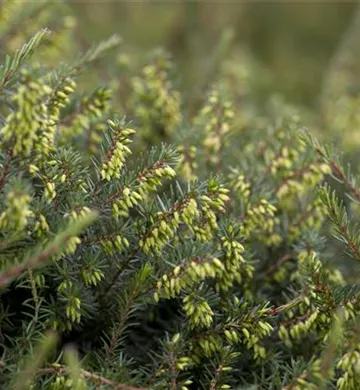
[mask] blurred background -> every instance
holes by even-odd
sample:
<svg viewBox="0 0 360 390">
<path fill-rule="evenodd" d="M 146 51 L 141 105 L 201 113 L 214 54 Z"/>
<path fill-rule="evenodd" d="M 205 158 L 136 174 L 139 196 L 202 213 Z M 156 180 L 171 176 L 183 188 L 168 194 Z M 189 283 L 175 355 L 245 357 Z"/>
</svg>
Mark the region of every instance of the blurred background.
<svg viewBox="0 0 360 390">
<path fill-rule="evenodd" d="M 347 1 L 296 1 L 280 2 L 268 1 L 264 2 L 254 1 L 99 1 L 72 1 L 68 2 L 77 18 L 77 29 L 81 34 L 84 46 L 117 32 L 123 37 L 125 47 L 134 49 L 149 50 L 157 46 L 162 46 L 172 53 L 182 77 L 183 88 L 193 84 L 201 74 L 207 58 L 212 51 L 224 29 L 232 28 L 234 36 L 230 50 L 246 47 L 261 65 L 267 68 L 272 76 L 271 91 L 281 93 L 292 102 L 310 107 L 316 105 L 326 72 L 335 54 L 355 16 L 358 3 Z"/>
</svg>

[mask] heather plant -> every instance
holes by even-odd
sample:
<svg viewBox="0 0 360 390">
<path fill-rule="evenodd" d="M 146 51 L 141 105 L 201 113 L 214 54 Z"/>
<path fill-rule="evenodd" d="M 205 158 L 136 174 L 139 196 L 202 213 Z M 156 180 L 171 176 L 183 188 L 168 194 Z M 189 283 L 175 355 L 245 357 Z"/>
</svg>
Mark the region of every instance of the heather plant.
<svg viewBox="0 0 360 390">
<path fill-rule="evenodd" d="M 67 36 L 64 32 L 54 35 L 44 28 L 19 45 L 15 43 L 26 38 L 27 30 L 13 31 L 15 3 L 7 2 L 0 26 L 1 39 L 10 54 L 3 58 L 0 73 L 0 386 L 11 389 L 256 389 L 356 389 L 360 386 L 358 321 L 359 299 L 358 277 L 343 265 L 360 260 L 359 233 L 356 225 L 360 195 L 356 176 L 345 166 L 337 151 L 319 142 L 303 125 L 304 113 L 275 96 L 265 106 L 254 97 L 256 83 L 266 83 L 268 74 L 246 54 L 236 55 L 215 63 L 203 98 L 190 99 L 180 90 L 177 70 L 168 52 L 157 50 L 147 60 L 138 58 L 132 63 L 118 47 L 121 40 L 117 35 L 97 44 L 72 60 L 57 66 L 57 51 L 42 52 Z M 109 52 L 115 52 L 116 65 L 108 67 L 108 83 L 84 83 L 86 70 L 98 71 L 98 61 Z M 40 22 L 54 15 L 38 5 L 23 5 L 20 12 L 41 15 Z M 75 21 L 67 19 L 67 26 L 73 29 Z M 59 9 L 68 18 L 62 4 Z"/>
</svg>

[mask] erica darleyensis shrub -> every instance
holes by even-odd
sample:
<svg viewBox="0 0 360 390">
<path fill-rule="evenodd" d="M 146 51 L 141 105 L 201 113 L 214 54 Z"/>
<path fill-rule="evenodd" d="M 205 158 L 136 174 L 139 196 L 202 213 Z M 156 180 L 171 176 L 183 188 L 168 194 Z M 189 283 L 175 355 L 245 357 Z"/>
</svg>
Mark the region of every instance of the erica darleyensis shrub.
<svg viewBox="0 0 360 390">
<path fill-rule="evenodd" d="M 10 54 L 3 56 L 0 74 L 0 386 L 5 389 L 285 389 L 358 389 L 360 385 L 359 292 L 357 272 L 349 272 L 344 260 L 353 265 L 360 260 L 360 244 L 357 224 L 360 193 L 357 180 L 332 148 L 323 145 L 303 125 L 301 111 L 276 98 L 261 106 L 254 97 L 253 88 L 266 79 L 266 71 L 254 65 L 247 53 L 238 53 L 213 65 L 215 76 L 200 98 L 192 100 L 179 87 L 179 72 L 168 53 L 157 50 L 145 59 L 122 54 L 120 37 L 113 36 L 77 56 L 72 51 L 75 44 L 71 33 L 76 21 L 68 17 L 60 3 L 54 33 L 44 29 L 29 37 L 26 28 L 19 32 L 12 27 L 21 12 L 36 14 L 38 23 L 46 23 L 53 14 L 34 2 L 14 11 L 16 3 L 6 2 L 0 25 L 0 39 Z M 105 68 L 108 82 L 86 82 L 86 72 L 95 73 Z M 73 58 L 63 63 L 56 48 L 65 45 Z"/>
</svg>

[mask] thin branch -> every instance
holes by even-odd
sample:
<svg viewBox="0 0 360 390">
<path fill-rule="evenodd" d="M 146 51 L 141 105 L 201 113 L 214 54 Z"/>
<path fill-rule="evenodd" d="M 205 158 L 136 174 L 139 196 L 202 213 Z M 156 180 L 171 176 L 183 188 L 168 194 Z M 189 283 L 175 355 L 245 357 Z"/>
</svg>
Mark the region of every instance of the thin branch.
<svg viewBox="0 0 360 390">
<path fill-rule="evenodd" d="M 109 285 L 108 285 L 99 297 L 100 300 L 104 298 L 117 281 L 120 276 L 124 270 L 124 268 L 123 267 L 119 267 L 118 271 L 117 271 Z M 131 260 L 133 260 L 134 259 L 139 249 L 140 248 L 137 248 L 131 253 L 126 262 L 127 265 Z"/>
<path fill-rule="evenodd" d="M 268 314 L 271 316 L 274 316 L 286 310 L 288 310 L 296 306 L 301 303 L 305 295 L 306 291 L 303 291 L 300 295 L 292 300 L 285 304 L 274 308 L 269 310 Z"/>
<path fill-rule="evenodd" d="M 129 312 L 137 297 L 139 293 L 139 287 L 141 287 L 138 282 L 137 284 L 134 288 L 132 293 L 125 307 L 122 311 L 120 321 L 116 328 L 115 332 L 111 340 L 108 353 L 108 359 L 110 359 L 113 355 L 115 350 L 116 344 L 117 344 L 121 334 L 121 332 L 128 318 L 129 314 Z"/>
<path fill-rule="evenodd" d="M 210 385 L 210 389 L 208 390 L 216 390 L 219 383 L 220 378 L 222 371 L 222 365 L 219 365 L 217 369 L 216 370 L 214 378 L 212 379 Z"/>
</svg>

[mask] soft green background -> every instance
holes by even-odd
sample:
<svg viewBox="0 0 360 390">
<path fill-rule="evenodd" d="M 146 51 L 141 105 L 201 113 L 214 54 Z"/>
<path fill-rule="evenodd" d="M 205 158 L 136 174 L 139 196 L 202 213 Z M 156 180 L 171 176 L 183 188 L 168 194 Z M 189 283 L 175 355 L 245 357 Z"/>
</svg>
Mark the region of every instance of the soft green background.
<svg viewBox="0 0 360 390">
<path fill-rule="evenodd" d="M 273 2 L 243 1 L 197 1 L 98 1 L 69 2 L 79 19 L 79 29 L 82 33 L 84 45 L 116 32 L 122 35 L 127 46 L 147 50 L 157 46 L 164 46 L 173 54 L 184 79 L 184 85 L 192 85 L 201 72 L 204 61 L 211 51 L 224 28 L 232 27 L 235 34 L 235 45 L 245 45 L 273 74 L 274 89 L 296 103 L 312 106 L 316 104 L 326 69 L 354 15 L 357 6 L 356 2 L 340 1 L 323 1 L 319 2 L 303 1 Z"/>
</svg>

